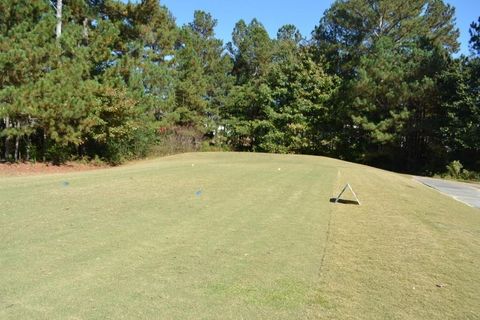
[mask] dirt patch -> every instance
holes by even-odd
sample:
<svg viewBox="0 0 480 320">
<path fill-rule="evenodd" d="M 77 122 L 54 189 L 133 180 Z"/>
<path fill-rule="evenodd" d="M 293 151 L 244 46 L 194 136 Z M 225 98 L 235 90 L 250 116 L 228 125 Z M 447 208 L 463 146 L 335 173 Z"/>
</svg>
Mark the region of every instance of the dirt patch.
<svg viewBox="0 0 480 320">
<path fill-rule="evenodd" d="M 108 168 L 108 166 L 102 166 L 71 162 L 61 165 L 56 165 L 41 163 L 0 163 L 0 176 L 21 176 L 41 174 L 46 174 L 63 173 L 94 170 L 105 168 Z"/>
</svg>

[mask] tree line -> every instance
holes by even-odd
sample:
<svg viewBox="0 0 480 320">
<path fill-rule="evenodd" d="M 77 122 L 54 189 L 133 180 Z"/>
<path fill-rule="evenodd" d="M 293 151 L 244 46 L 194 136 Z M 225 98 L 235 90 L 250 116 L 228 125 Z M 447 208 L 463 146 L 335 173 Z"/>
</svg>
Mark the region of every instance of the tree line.
<svg viewBox="0 0 480 320">
<path fill-rule="evenodd" d="M 452 160 L 459 160 L 470 170 L 480 171 L 480 20 L 471 24 L 471 55 L 456 57 L 459 47 L 454 8 L 441 0 L 336 0 L 322 16 L 310 36 L 305 36 L 293 25 L 282 26 L 273 40 L 259 20 L 239 21 L 232 32 L 232 41 L 225 44 L 215 36 L 216 19 L 205 11 L 194 11 L 192 22 L 178 26 L 170 11 L 157 0 L 144 0 L 132 3 L 112 0 L 0 0 L 0 159 L 7 161 L 52 161 L 58 163 L 72 159 L 100 159 L 113 163 L 146 155 L 152 149 L 167 142 L 173 145 L 258 152 L 297 153 L 330 156 L 395 170 L 422 173 L 441 172 Z"/>
</svg>

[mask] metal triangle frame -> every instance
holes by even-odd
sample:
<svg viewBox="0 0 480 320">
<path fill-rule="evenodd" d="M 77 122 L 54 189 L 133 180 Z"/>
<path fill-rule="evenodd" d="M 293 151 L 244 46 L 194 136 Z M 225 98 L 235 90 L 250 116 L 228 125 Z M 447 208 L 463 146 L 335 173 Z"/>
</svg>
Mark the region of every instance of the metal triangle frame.
<svg viewBox="0 0 480 320">
<path fill-rule="evenodd" d="M 349 183 L 347 183 L 347 184 L 340 193 L 337 197 L 335 201 L 335 203 L 338 203 L 341 197 L 347 189 L 351 189 L 350 190 L 355 198 L 356 202 L 360 205 L 361 205 L 361 203 L 358 198 L 353 189 Z"/>
</svg>

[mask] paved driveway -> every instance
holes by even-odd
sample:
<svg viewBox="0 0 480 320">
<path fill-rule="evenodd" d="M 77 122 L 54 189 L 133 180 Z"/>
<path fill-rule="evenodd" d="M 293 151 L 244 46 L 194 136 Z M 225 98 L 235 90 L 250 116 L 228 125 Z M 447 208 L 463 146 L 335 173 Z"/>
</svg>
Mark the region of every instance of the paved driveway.
<svg viewBox="0 0 480 320">
<path fill-rule="evenodd" d="M 422 183 L 439 191 L 447 195 L 452 197 L 458 201 L 462 202 L 472 207 L 480 208 L 480 186 L 471 184 L 451 181 L 445 180 L 422 177 L 413 177 Z"/>
</svg>

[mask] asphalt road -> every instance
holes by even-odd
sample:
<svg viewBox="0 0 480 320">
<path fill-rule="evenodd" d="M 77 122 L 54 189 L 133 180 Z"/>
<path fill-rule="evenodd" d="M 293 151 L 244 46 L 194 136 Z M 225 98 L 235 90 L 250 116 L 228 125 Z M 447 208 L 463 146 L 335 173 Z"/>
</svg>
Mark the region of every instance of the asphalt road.
<svg viewBox="0 0 480 320">
<path fill-rule="evenodd" d="M 422 183 L 439 191 L 440 192 L 449 196 L 472 207 L 480 208 L 480 186 L 475 185 L 471 184 L 451 181 L 445 180 L 422 177 L 413 177 L 417 180 Z"/>
</svg>

